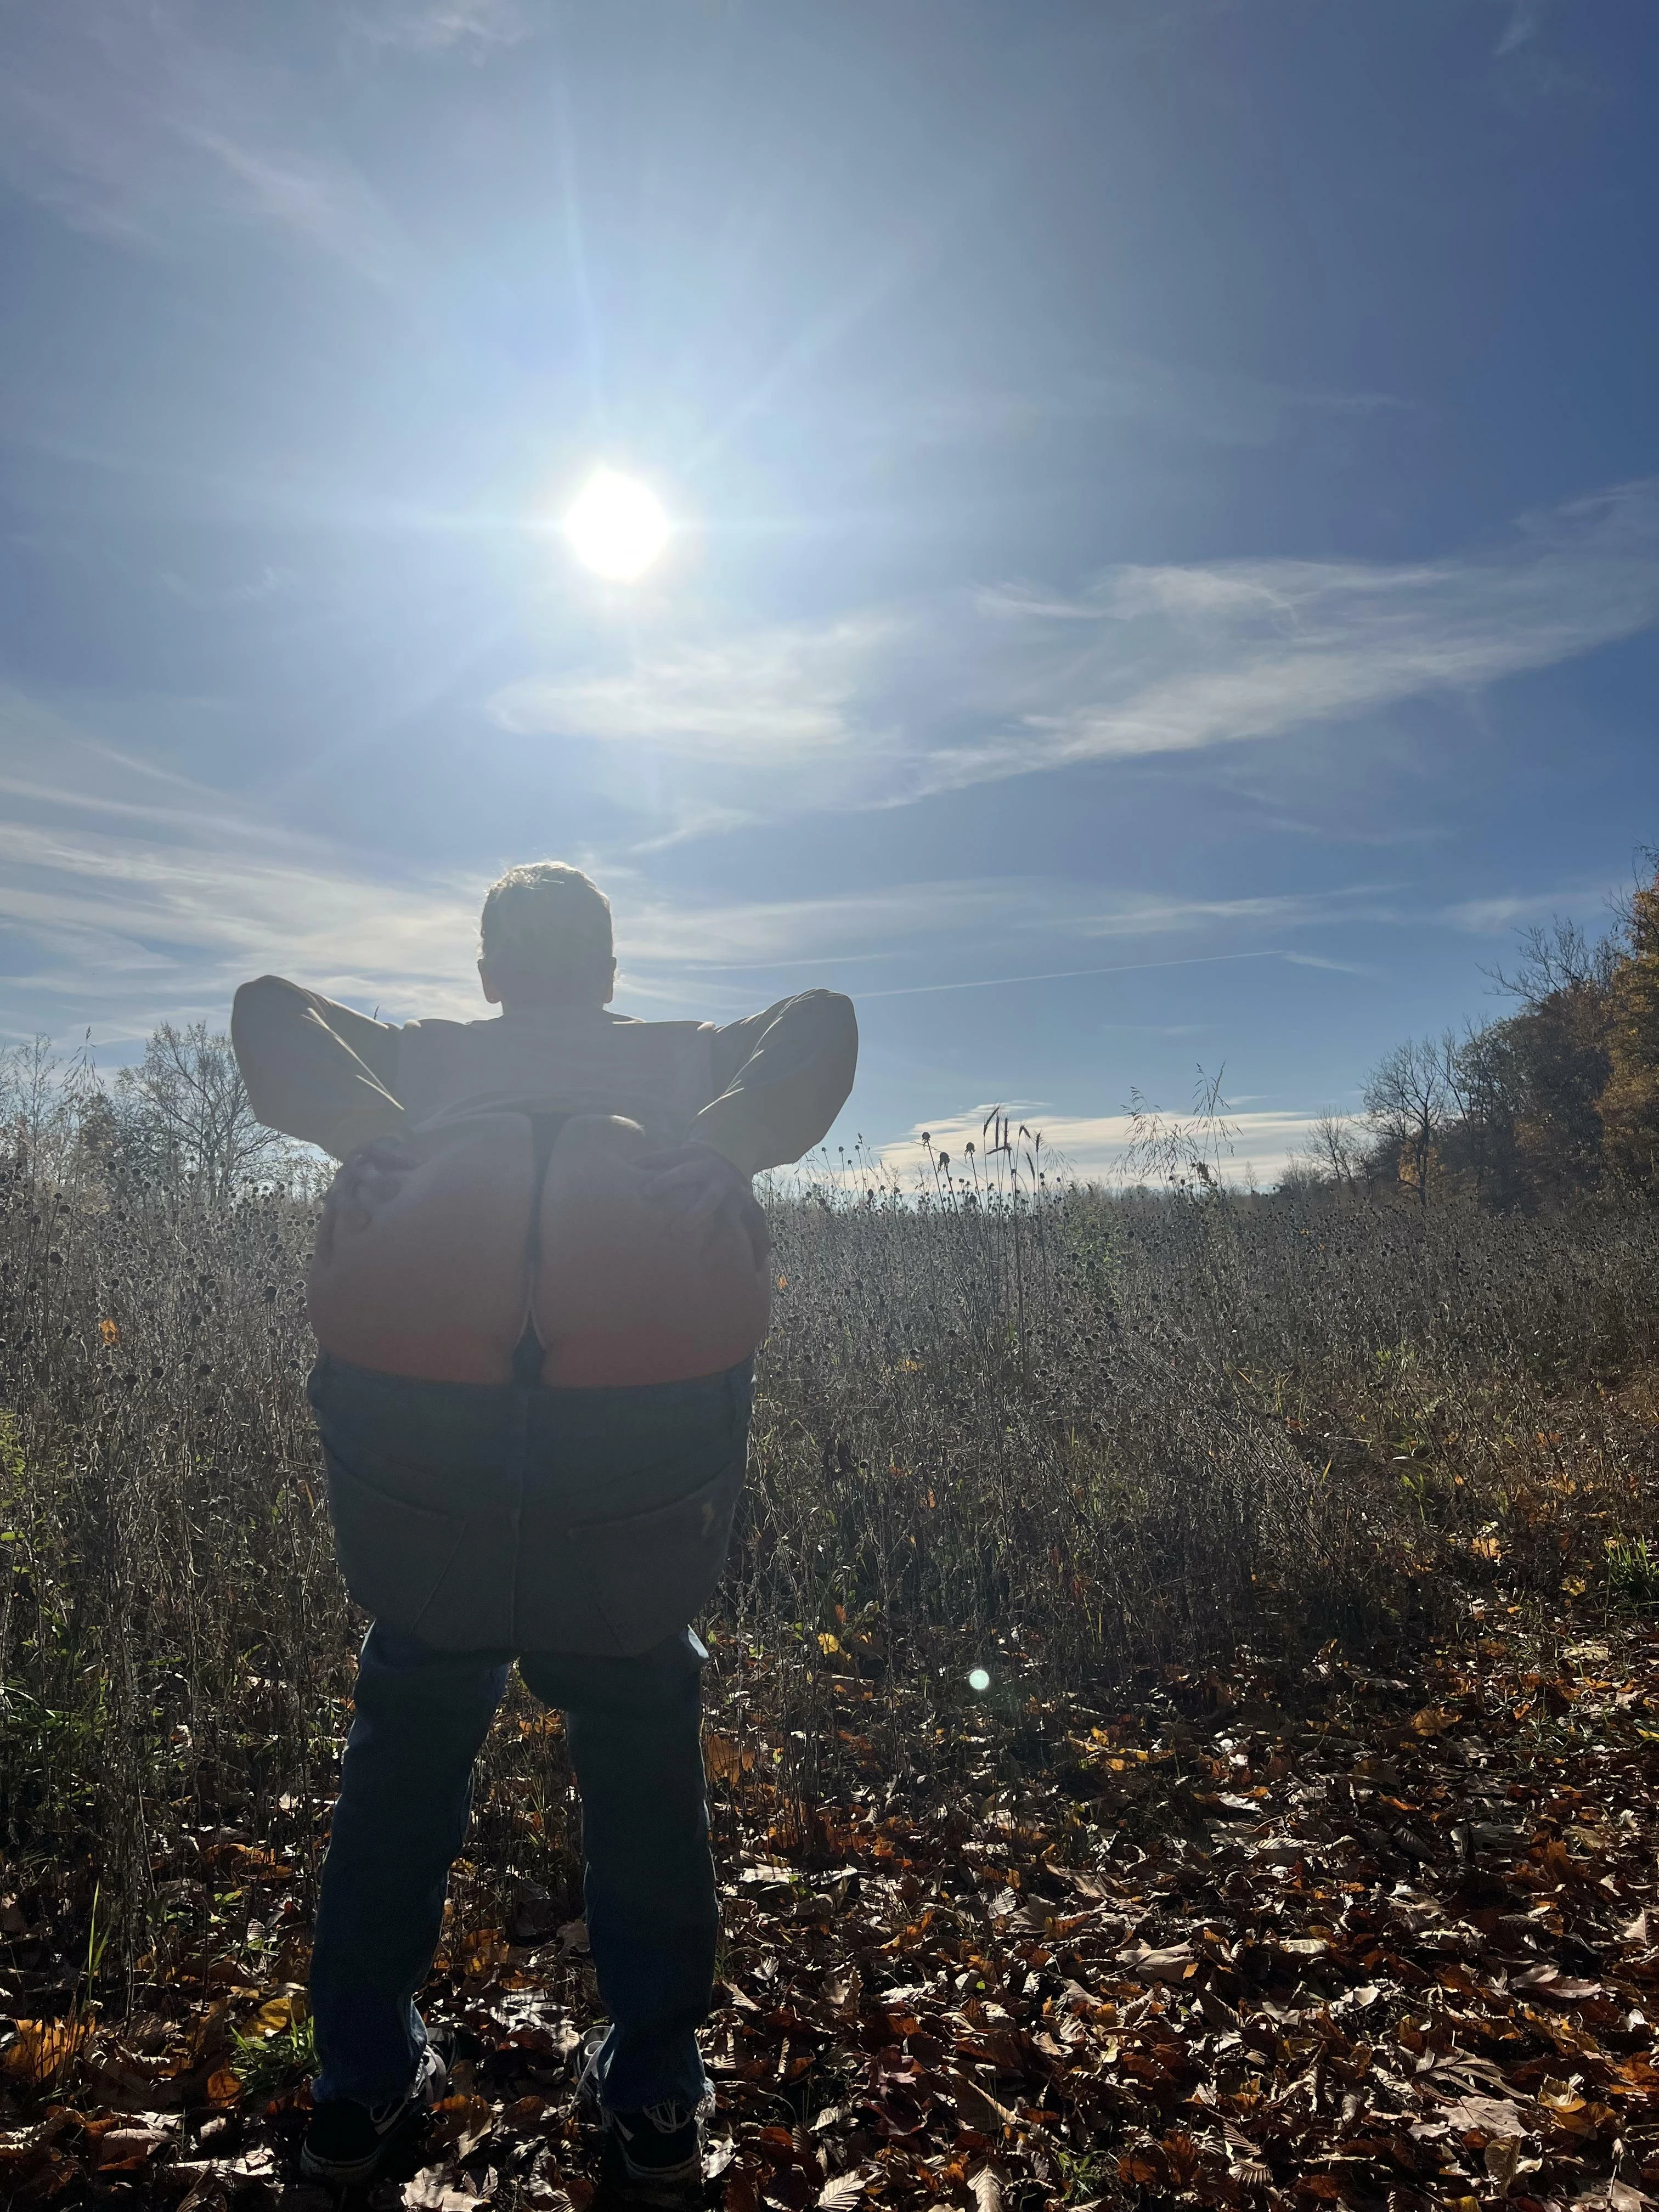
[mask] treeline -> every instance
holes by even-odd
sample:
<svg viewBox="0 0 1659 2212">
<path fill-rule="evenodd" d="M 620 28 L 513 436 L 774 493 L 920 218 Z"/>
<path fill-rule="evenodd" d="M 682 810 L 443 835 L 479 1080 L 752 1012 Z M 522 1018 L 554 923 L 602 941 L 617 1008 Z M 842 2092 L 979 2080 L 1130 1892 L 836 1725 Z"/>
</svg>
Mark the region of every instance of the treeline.
<svg viewBox="0 0 1659 2212">
<path fill-rule="evenodd" d="M 86 1048 L 64 1059 L 44 1038 L 0 1051 L 0 1169 L 65 1192 L 94 1187 L 111 1195 L 217 1211 L 262 1187 L 309 1196 L 319 1185 L 320 1164 L 315 1156 L 263 1127 L 254 1116 L 228 1037 L 199 1023 L 182 1028 L 165 1023 L 149 1039 L 141 1060 L 106 1079 Z"/>
<path fill-rule="evenodd" d="M 1653 874 L 1617 908 L 1612 927 L 1596 940 L 1570 921 L 1525 933 L 1517 968 L 1493 977 L 1516 1010 L 1484 1025 L 1399 1045 L 1374 1068 L 1364 1086 L 1363 1119 L 1324 1118 L 1286 1181 L 1401 1185 L 1425 1206 L 1438 1197 L 1464 1194 L 1501 1209 L 1532 1211 L 1596 1190 L 1643 1191 L 1659 1186 L 1659 865 Z"/>
</svg>

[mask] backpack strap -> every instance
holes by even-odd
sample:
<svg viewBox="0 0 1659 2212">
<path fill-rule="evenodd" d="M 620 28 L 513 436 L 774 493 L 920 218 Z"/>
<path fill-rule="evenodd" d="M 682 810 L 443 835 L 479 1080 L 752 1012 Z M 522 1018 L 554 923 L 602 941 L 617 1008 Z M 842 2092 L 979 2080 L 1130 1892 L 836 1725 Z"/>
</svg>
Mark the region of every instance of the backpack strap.
<svg viewBox="0 0 1659 2212">
<path fill-rule="evenodd" d="M 543 1257 L 541 1224 L 542 1200 L 552 1151 L 570 1115 L 567 1113 L 535 1113 L 529 1115 L 532 1140 L 532 1182 L 530 1213 L 525 1243 L 525 1257 L 532 1278 Z M 527 1304 L 524 1330 L 512 1356 L 512 1382 L 520 1388 L 539 1388 L 545 1350 L 534 1328 L 532 1297 Z"/>
</svg>

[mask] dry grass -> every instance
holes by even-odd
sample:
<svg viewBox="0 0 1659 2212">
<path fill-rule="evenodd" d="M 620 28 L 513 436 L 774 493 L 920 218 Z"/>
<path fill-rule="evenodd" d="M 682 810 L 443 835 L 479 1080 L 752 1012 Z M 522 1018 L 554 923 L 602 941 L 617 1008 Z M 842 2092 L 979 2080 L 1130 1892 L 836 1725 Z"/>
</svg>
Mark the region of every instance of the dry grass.
<svg viewBox="0 0 1659 2212">
<path fill-rule="evenodd" d="M 1120 1197 L 1012 1183 L 939 1177 L 925 1204 L 902 1201 L 879 1182 L 803 1183 L 775 1197 L 778 1317 L 761 1365 L 750 1502 L 711 1637 L 720 1759 L 761 1759 L 776 1778 L 780 1823 L 800 1820 L 835 1750 L 831 1673 L 894 1687 L 892 1760 L 927 1756 L 917 1690 L 948 1707 L 973 1662 L 1007 1678 L 1076 1680 L 1164 1661 L 1224 1660 L 1231 1644 L 1405 1632 L 1454 1574 L 1577 1592 L 1581 1606 L 1647 1601 L 1659 1217 L 1588 1209 L 1533 1222 L 1307 1193 L 1289 1200 Z M 160 1184 L 125 1187 L 82 1147 L 47 1172 L 0 1164 L 1 1851 L 82 1923 L 96 1881 L 105 1983 L 222 1939 L 204 1849 L 226 1828 L 313 1863 L 343 1728 L 355 1624 L 335 1570 L 302 1378 L 311 1354 L 299 1289 L 314 1211 L 305 1198 L 268 1194 L 214 1212 Z M 572 1802 L 559 1734 L 514 1704 L 493 1737 L 460 1910 L 499 1915 L 511 1884 L 572 1896 Z"/>
</svg>

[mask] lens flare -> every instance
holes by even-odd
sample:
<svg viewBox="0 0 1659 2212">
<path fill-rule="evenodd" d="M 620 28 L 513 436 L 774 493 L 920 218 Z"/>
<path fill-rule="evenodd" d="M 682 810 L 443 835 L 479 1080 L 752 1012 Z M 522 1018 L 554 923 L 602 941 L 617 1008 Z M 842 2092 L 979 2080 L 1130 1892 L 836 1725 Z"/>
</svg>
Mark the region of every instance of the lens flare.
<svg viewBox="0 0 1659 2212">
<path fill-rule="evenodd" d="M 661 555 L 671 532 L 667 515 L 653 492 L 642 482 L 604 468 L 591 477 L 566 516 L 563 526 L 568 539 L 579 558 L 599 574 L 615 580 L 634 580 L 642 574 Z"/>
<path fill-rule="evenodd" d="M 971 1670 L 967 1678 L 969 1688 L 976 1693 L 983 1693 L 990 1687 L 991 1677 L 988 1670 L 981 1666 Z"/>
</svg>

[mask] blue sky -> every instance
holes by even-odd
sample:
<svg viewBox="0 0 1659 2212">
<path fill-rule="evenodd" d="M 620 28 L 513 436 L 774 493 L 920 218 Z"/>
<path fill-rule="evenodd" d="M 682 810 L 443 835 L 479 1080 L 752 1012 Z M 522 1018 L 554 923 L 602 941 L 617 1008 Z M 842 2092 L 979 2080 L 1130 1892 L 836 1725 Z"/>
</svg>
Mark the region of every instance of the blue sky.
<svg viewBox="0 0 1659 2212">
<path fill-rule="evenodd" d="M 1659 667 L 1659 15 L 1643 0 L 0 0 L 0 1035 L 92 1035 L 114 1062 L 161 1018 L 224 1020 L 237 980 L 273 968 L 391 1015 L 471 1012 L 476 906 L 502 865 L 550 854 L 586 865 L 613 896 L 628 1012 L 729 1018 L 809 982 L 853 993 L 865 1036 L 860 1085 L 836 1133 L 912 1155 L 915 1129 L 964 1130 L 994 1101 L 1042 1123 L 1086 1167 L 1109 1159 L 1130 1087 L 1179 1107 L 1201 1062 L 1241 1108 L 1240 1155 L 1269 1173 L 1310 1115 L 1355 1104 L 1365 1069 L 1392 1042 L 1493 1011 L 1485 976 L 1522 923 L 1569 913 L 1594 926 L 1659 825 L 1654 706 Z M 637 586 L 599 584 L 551 526 L 596 464 L 644 476 L 677 521 L 669 556 Z"/>
</svg>

